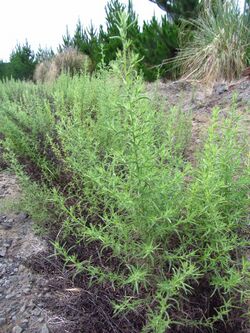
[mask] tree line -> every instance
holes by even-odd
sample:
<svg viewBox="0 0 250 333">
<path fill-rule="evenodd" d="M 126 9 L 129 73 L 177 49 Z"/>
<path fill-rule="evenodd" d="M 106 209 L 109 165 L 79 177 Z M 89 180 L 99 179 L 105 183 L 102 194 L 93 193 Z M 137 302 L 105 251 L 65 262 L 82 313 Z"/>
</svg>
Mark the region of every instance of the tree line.
<svg viewBox="0 0 250 333">
<path fill-rule="evenodd" d="M 132 47 L 142 60 L 137 67 L 142 73 L 145 79 L 149 81 L 153 81 L 157 78 L 172 78 L 178 76 L 178 71 L 171 61 L 165 61 L 174 58 L 181 45 L 180 32 L 182 28 L 183 20 L 195 19 L 198 15 L 201 7 L 205 3 L 212 6 L 216 0 L 146 0 L 154 3 L 163 9 L 163 15 L 159 21 L 154 15 L 149 22 L 144 21 L 142 27 L 139 26 L 137 15 L 133 8 L 132 0 L 128 0 L 128 5 L 126 6 L 118 0 L 110 0 L 105 7 L 106 19 L 106 27 L 100 26 L 96 28 L 92 25 L 85 27 L 79 20 L 72 37 L 68 31 L 62 36 L 62 42 L 58 47 L 57 53 L 63 52 L 69 48 L 73 48 L 89 56 L 92 62 L 94 71 L 102 63 L 108 64 L 116 58 L 117 50 L 121 49 L 122 45 L 120 40 L 113 37 L 118 35 L 117 21 L 118 13 L 122 10 L 126 10 L 128 14 L 130 23 L 135 22 L 128 28 L 128 37 L 132 42 Z M 55 53 L 50 49 L 44 49 L 40 48 L 37 53 L 34 52 L 27 40 L 24 45 L 18 44 L 12 52 L 8 64 L 0 60 L 0 79 L 13 77 L 15 79 L 28 80 L 32 80 L 36 65 L 53 57 Z M 245 13 L 249 14 L 250 0 L 246 0 L 245 5 Z"/>
</svg>

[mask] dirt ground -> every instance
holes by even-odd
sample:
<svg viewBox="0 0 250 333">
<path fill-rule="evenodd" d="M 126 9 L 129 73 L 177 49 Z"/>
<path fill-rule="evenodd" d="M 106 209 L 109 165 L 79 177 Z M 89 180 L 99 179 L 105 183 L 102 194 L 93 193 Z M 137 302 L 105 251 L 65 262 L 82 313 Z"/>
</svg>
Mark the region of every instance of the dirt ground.
<svg viewBox="0 0 250 333">
<path fill-rule="evenodd" d="M 45 241 L 35 235 L 32 226 L 32 222 L 29 218 L 26 213 L 7 209 L 6 204 L 11 204 L 19 198 L 20 190 L 15 176 L 6 172 L 0 173 L 0 279 L 0 333 L 16 333 L 27 332 L 48 333 L 47 323 L 47 315 L 43 308 L 41 301 L 42 296 L 48 292 L 47 282 L 42 275 L 32 273 L 30 269 L 26 267 L 26 262 L 33 256 L 48 249 Z"/>
<path fill-rule="evenodd" d="M 160 81 L 148 85 L 148 90 L 156 92 L 166 103 L 166 111 L 171 106 L 178 106 L 186 112 L 192 111 L 192 133 L 191 144 L 187 153 L 188 159 L 192 162 L 194 162 L 194 154 L 197 150 L 202 142 L 207 128 L 209 125 L 213 108 L 218 106 L 221 111 L 221 115 L 225 116 L 234 102 L 237 109 L 242 115 L 242 131 L 250 134 L 250 79 L 243 79 L 233 83 L 227 84 L 223 82 L 216 84 L 213 88 L 203 86 L 197 82 L 177 81 L 164 83 Z"/>
</svg>

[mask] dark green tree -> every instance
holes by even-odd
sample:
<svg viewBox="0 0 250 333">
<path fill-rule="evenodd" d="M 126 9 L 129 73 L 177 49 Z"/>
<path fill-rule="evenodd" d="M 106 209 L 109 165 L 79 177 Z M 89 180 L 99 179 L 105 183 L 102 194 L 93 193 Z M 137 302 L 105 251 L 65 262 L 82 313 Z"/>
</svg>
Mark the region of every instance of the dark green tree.
<svg viewBox="0 0 250 333">
<path fill-rule="evenodd" d="M 26 43 L 23 45 L 18 44 L 12 52 L 10 56 L 10 62 L 11 74 L 14 79 L 27 80 L 32 79 L 34 70 L 36 65 L 35 54 L 26 40 Z"/>
<path fill-rule="evenodd" d="M 0 61 L 0 79 L 4 78 L 5 74 L 5 65 L 4 67 L 5 63 L 1 60 Z"/>
<path fill-rule="evenodd" d="M 119 35 L 117 24 L 120 11 L 127 11 L 129 19 L 129 27 L 127 32 L 127 36 L 132 42 L 132 48 L 139 55 L 142 60 L 138 67 L 142 72 L 146 80 L 152 81 L 158 77 L 169 75 L 170 66 L 166 65 L 158 67 L 165 59 L 172 58 L 175 54 L 178 47 L 178 26 L 163 16 L 160 22 L 154 16 L 150 22 L 144 22 L 142 29 L 139 26 L 137 16 L 133 8 L 132 1 L 130 0 L 127 6 L 122 3 L 118 0 L 110 0 L 105 8 L 106 14 L 106 27 L 100 26 L 98 31 L 91 25 L 88 29 L 84 29 L 80 21 L 77 24 L 72 38 L 67 30 L 62 43 L 59 48 L 59 52 L 66 48 L 73 47 L 82 52 L 88 55 L 91 59 L 95 69 L 101 61 L 103 55 L 106 66 L 117 57 L 117 51 L 122 48 L 122 44 L 120 40 L 114 37 Z"/>
<path fill-rule="evenodd" d="M 59 47 L 59 52 L 68 47 L 73 47 L 86 54 L 90 57 L 95 68 L 100 63 L 102 56 L 102 46 L 103 44 L 104 60 L 106 64 L 115 59 L 117 50 L 122 46 L 120 39 L 113 39 L 114 36 L 118 36 L 117 20 L 119 12 L 126 10 L 129 15 L 129 23 L 135 21 L 135 24 L 128 29 L 128 38 L 132 39 L 134 45 L 138 42 L 138 38 L 140 31 L 135 12 L 134 12 L 131 0 L 129 0 L 127 7 L 118 0 L 110 0 L 105 7 L 106 17 L 106 27 L 100 26 L 98 31 L 92 24 L 86 29 L 84 29 L 80 21 L 78 21 L 73 37 L 71 37 L 67 29 L 66 33 L 63 37 L 63 43 Z"/>
<path fill-rule="evenodd" d="M 35 59 L 37 63 L 40 63 L 44 61 L 51 60 L 54 56 L 55 55 L 53 50 L 50 48 L 44 48 L 44 49 L 40 47 L 39 48 L 35 56 Z"/>
<path fill-rule="evenodd" d="M 0 63 L 0 80 L 7 79 L 5 78 L 10 78 L 11 76 L 11 74 L 10 63 L 4 62 L 1 60 Z"/>
<path fill-rule="evenodd" d="M 66 31 L 66 35 L 63 36 L 63 44 L 59 46 L 59 52 L 61 52 L 65 49 L 72 47 L 83 53 L 87 55 L 91 58 L 94 68 L 97 66 L 101 59 L 101 47 L 100 43 L 99 32 L 94 27 L 92 22 L 88 28 L 84 29 L 82 25 L 81 21 L 78 21 L 76 27 L 73 37 L 70 36 L 68 29 Z"/>
<path fill-rule="evenodd" d="M 128 1 L 127 7 L 118 0 L 112 0 L 105 6 L 106 18 L 106 31 L 104 31 L 102 27 L 100 30 L 100 41 L 104 46 L 105 61 L 108 65 L 108 63 L 116 58 L 117 49 L 121 49 L 122 45 L 120 40 L 112 37 L 120 35 L 117 27 L 117 23 L 119 20 L 119 13 L 122 11 L 126 11 L 128 14 L 128 23 L 129 27 L 127 33 L 127 37 L 133 41 L 133 46 L 136 50 L 138 47 L 140 31 L 137 16 L 133 8 L 133 5 L 131 0 Z M 130 25 L 133 22 L 135 24 Z"/>
<path fill-rule="evenodd" d="M 250 10 L 250 0 L 245 0 L 244 3 L 244 13 L 248 13 L 246 12 Z"/>
<path fill-rule="evenodd" d="M 169 71 L 173 68 L 169 64 L 161 65 L 166 59 L 174 57 L 177 51 L 178 45 L 178 32 L 179 30 L 177 25 L 172 23 L 167 20 L 166 16 L 163 16 L 160 23 L 154 15 L 150 22 L 144 22 L 141 35 L 140 36 L 140 44 L 139 53 L 143 60 L 140 65 L 143 72 L 144 76 L 147 80 L 151 81 L 155 80 L 157 76 L 162 77 L 171 76 Z"/>
<path fill-rule="evenodd" d="M 162 10 L 166 11 L 168 18 L 173 21 L 179 21 L 180 18 L 191 19 L 197 17 L 199 10 L 200 5 L 200 1 L 198 0 L 148 0 L 158 5 Z"/>
<path fill-rule="evenodd" d="M 244 9 L 244 13 L 247 17 L 248 18 L 248 22 L 250 22 L 250 0 L 245 0 Z"/>
</svg>

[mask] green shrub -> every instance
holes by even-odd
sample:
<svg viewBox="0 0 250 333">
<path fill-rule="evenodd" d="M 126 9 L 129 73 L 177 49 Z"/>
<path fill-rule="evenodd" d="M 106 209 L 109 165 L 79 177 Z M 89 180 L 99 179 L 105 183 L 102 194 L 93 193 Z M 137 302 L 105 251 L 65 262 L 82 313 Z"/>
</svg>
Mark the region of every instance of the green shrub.
<svg viewBox="0 0 250 333">
<path fill-rule="evenodd" d="M 66 266 L 74 267 L 74 275 L 86 273 L 90 284 L 100 284 L 104 288 L 107 280 L 120 295 L 113 303 L 114 315 L 126 315 L 143 307 L 146 315 L 142 332 L 156 333 L 193 331 L 220 331 L 222 325 L 229 327 L 236 307 L 242 307 L 242 315 L 249 281 L 249 265 L 243 256 L 247 243 L 245 237 L 247 225 L 247 193 L 249 181 L 245 151 L 238 138 L 238 121 L 233 107 L 226 119 L 220 119 L 219 110 L 215 109 L 204 147 L 197 162 L 197 167 L 191 167 L 185 160 L 185 151 L 190 139 L 191 115 L 177 108 L 163 111 L 156 102 L 147 96 L 142 79 L 137 73 L 138 57 L 130 49 L 131 42 L 127 38 L 127 15 L 121 14 L 119 27 L 122 49 L 109 69 L 103 69 L 95 76 L 84 75 L 71 77 L 65 74 L 50 85 L 36 85 L 11 81 L 0 85 L 0 112 L 1 118 L 0 131 L 5 137 L 4 147 L 7 155 L 22 164 L 22 170 L 30 171 L 37 182 L 46 186 L 47 201 L 53 204 L 58 215 L 60 233 L 54 245 L 58 254 L 64 258 Z M 87 248 L 95 245 L 95 252 L 86 257 Z M 85 246 L 86 253 L 77 252 L 77 246 Z M 235 332 L 239 327 L 235 323 Z"/>
</svg>

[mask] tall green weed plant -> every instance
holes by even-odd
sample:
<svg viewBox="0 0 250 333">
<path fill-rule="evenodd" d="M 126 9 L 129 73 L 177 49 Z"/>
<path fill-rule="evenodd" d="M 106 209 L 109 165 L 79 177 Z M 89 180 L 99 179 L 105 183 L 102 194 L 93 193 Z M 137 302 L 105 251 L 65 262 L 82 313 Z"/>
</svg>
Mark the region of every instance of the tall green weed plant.
<svg viewBox="0 0 250 333">
<path fill-rule="evenodd" d="M 20 174 L 29 172 L 37 185 L 42 184 L 43 202 L 56 211 L 58 236 L 54 243 L 57 254 L 63 257 L 66 265 L 74 268 L 74 276 L 82 274 L 89 279 L 89 283 L 104 286 L 109 282 L 114 290 L 123 290 L 124 297 L 120 296 L 112 302 L 115 316 L 137 313 L 143 307 L 145 314 L 141 331 L 158 333 L 173 332 L 220 331 L 222 325 L 229 325 L 237 307 L 244 309 L 249 281 L 249 264 L 244 258 L 248 244 L 245 236 L 247 228 L 247 191 L 249 183 L 245 150 L 239 143 L 237 114 L 234 107 L 224 120 L 218 109 L 214 109 L 212 120 L 203 149 L 195 167 L 190 166 L 185 157 L 191 134 L 191 115 L 177 108 L 162 110 L 145 92 L 143 80 L 136 70 L 139 58 L 131 49 L 131 41 L 127 38 L 128 16 L 122 12 L 117 23 L 119 35 L 115 37 L 122 43 L 122 48 L 117 54 L 117 59 L 107 69 L 104 64 L 97 75 L 91 77 L 87 74 L 71 77 L 65 74 L 49 85 L 36 85 L 11 81 L 0 85 L 1 115 L 0 132 L 5 136 L 4 147 L 7 156 Z M 95 254 L 88 255 L 88 249 L 95 245 Z M 84 253 L 76 250 L 80 246 L 86 247 Z M 23 171 L 18 171 L 18 163 Z"/>
</svg>

